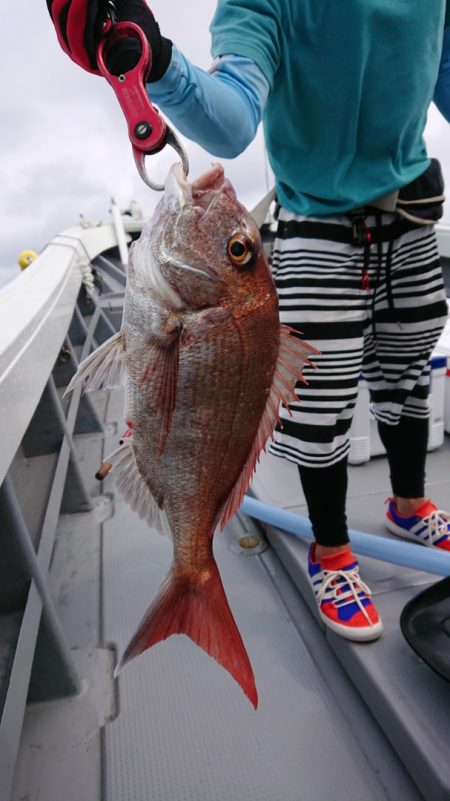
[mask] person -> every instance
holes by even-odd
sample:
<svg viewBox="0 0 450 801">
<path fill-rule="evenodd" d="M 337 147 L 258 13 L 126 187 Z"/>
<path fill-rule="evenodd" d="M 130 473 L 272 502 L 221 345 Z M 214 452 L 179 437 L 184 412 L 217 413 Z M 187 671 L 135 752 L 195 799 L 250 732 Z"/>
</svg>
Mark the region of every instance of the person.
<svg viewBox="0 0 450 801">
<path fill-rule="evenodd" d="M 275 178 L 279 210 L 273 262 L 281 320 L 302 332 L 304 339 L 319 349 L 314 368 L 305 370 L 308 386 L 299 385 L 291 416 L 283 412 L 283 428 L 276 431 L 272 452 L 297 464 L 315 538 L 308 557 L 309 575 L 323 622 L 337 633 L 356 642 L 379 638 L 383 626 L 349 543 L 346 512 L 348 435 L 362 370 L 370 387 L 372 409 L 388 459 L 393 496 L 388 500 L 386 523 L 390 532 L 441 551 L 450 551 L 450 515 L 425 497 L 425 465 L 428 434 L 429 359 L 447 318 L 447 307 L 433 224 L 442 214 L 443 188 L 439 162 L 428 157 L 423 137 L 428 107 L 433 99 L 444 116 L 450 121 L 450 9 L 444 0 L 398 2 L 394 0 L 349 0 L 345 4 L 319 0 L 219 0 L 211 25 L 213 65 L 208 73 L 193 65 L 161 31 L 144 0 L 116 0 L 117 18 L 139 23 L 150 43 L 153 58 L 147 84 L 150 96 L 182 133 L 217 157 L 233 158 L 246 149 L 263 119 L 266 147 Z M 82 67 L 96 73 L 95 45 L 99 34 L 99 4 L 88 0 L 47 0 L 62 47 Z M 127 39 L 110 56 L 110 70 L 117 74 L 135 64 L 137 43 Z"/>
</svg>

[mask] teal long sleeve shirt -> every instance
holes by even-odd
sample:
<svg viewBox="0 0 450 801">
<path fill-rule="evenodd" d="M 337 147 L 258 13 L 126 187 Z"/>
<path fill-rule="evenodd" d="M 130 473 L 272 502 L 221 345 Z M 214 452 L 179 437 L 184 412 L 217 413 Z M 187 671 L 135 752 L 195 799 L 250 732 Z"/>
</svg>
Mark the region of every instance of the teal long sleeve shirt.
<svg viewBox="0 0 450 801">
<path fill-rule="evenodd" d="M 215 156 L 232 158 L 243 152 L 254 137 L 260 120 L 264 120 L 267 149 L 276 180 L 278 194 L 282 204 L 296 213 L 320 217 L 331 216 L 375 199 L 408 183 L 425 169 L 429 163 L 423 140 L 427 109 L 433 97 L 441 113 L 450 121 L 450 28 L 443 29 L 444 18 L 441 0 L 430 0 L 437 10 L 435 24 L 429 18 L 433 8 L 428 7 L 428 25 L 413 37 L 404 31 L 405 48 L 397 37 L 401 29 L 397 18 L 385 31 L 391 0 L 367 0 L 371 4 L 382 8 L 378 28 L 372 19 L 361 20 L 362 42 L 349 53 L 346 31 L 340 32 L 337 18 L 321 34 L 320 49 L 327 46 L 327 36 L 335 36 L 328 46 L 328 63 L 316 66 L 313 80 L 312 64 L 317 64 L 316 16 L 318 0 L 311 0 L 311 16 L 296 21 L 297 29 L 302 29 L 301 63 L 287 64 L 291 71 L 283 79 L 282 33 L 274 9 L 287 6 L 270 0 L 271 16 L 257 17 L 257 10 L 264 7 L 266 0 L 221 0 L 212 27 L 214 56 L 220 56 L 209 73 L 191 64 L 175 46 L 167 74 L 158 82 L 147 85 L 152 99 L 183 134 L 197 142 Z M 398 70 L 397 81 L 388 78 L 387 43 L 382 47 L 382 33 L 392 45 L 392 68 Z M 423 38 L 423 59 L 417 58 L 418 43 Z M 354 64 L 360 65 L 360 81 L 354 77 Z M 369 59 L 373 42 L 377 52 Z M 336 38 L 342 34 L 343 39 L 337 47 Z M 409 89 L 409 98 L 404 94 L 403 85 Z M 410 0 L 420 6 L 422 0 Z M 353 32 L 348 41 L 356 39 Z"/>
</svg>

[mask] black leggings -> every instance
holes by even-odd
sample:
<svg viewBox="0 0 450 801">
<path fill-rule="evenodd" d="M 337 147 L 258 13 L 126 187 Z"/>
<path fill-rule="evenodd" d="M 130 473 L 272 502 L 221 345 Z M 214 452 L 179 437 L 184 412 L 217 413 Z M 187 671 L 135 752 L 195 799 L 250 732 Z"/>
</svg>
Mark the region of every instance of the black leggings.
<svg viewBox="0 0 450 801">
<path fill-rule="evenodd" d="M 349 542 L 346 514 L 347 476 L 347 458 L 325 468 L 307 468 L 299 466 L 300 478 L 308 509 L 314 535 L 318 543 L 325 546 L 339 546 Z M 403 416 L 397 426 L 378 423 L 379 434 L 387 453 L 393 494 L 405 498 L 418 498 L 424 496 L 426 450 L 428 439 L 428 419 L 418 419 Z"/>
</svg>

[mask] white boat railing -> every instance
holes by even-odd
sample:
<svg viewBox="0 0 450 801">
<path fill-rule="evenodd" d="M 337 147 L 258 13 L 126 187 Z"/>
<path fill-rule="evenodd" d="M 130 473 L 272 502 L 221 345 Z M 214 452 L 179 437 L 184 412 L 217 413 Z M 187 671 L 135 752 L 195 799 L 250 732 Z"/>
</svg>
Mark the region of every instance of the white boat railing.
<svg viewBox="0 0 450 801">
<path fill-rule="evenodd" d="M 110 335 L 111 324 L 101 305 L 100 296 L 88 294 L 94 283 L 91 261 L 118 245 L 116 226 L 110 225 L 82 225 L 69 229 L 55 238 L 26 270 L 0 291 L 0 473 L 0 532 L 3 559 L 0 563 L 0 784 L 0 799 L 9 800 L 27 699 L 42 700 L 73 694 L 79 690 L 80 684 L 48 586 L 48 575 L 60 513 L 85 512 L 93 507 L 80 470 L 73 438 L 79 420 L 87 414 L 83 430 L 101 431 L 101 426 L 88 400 L 83 399 L 84 411 L 80 417 L 80 388 L 76 388 L 66 403 L 61 400 L 61 395 L 80 359 L 84 358 L 97 343 Z M 121 286 L 125 285 L 125 275 L 110 259 L 104 259 L 109 268 L 117 271 Z M 38 631 L 43 632 L 39 648 Z M 83 283 L 86 291 L 79 293 Z"/>
<path fill-rule="evenodd" d="M 83 281 L 90 285 L 90 261 L 102 252 L 117 245 L 117 234 L 113 224 L 92 227 L 76 226 L 57 236 L 31 265 L 13 281 L 0 290 L 0 443 L 0 484 L 2 483 L 39 401 L 53 366 L 64 341 L 73 313 L 78 292 Z"/>
</svg>

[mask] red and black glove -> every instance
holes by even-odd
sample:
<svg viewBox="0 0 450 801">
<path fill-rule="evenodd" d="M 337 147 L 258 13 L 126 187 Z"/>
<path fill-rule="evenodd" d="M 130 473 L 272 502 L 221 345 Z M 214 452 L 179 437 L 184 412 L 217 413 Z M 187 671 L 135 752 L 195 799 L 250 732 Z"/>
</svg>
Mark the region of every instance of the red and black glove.
<svg viewBox="0 0 450 801">
<path fill-rule="evenodd" d="M 106 15 L 109 3 L 105 0 L 47 0 L 48 9 L 55 27 L 60 45 L 70 58 L 86 70 L 95 74 L 99 74 L 96 56 L 97 46 L 101 36 L 101 27 Z M 158 80 L 164 75 L 170 62 L 173 42 L 161 35 L 158 24 L 144 0 L 114 0 L 117 22 L 131 21 L 141 28 L 148 40 L 152 53 L 152 66 L 147 80 L 151 82 Z M 111 73 L 116 75 L 129 70 L 137 63 L 140 53 L 139 43 L 136 38 L 129 37 L 122 40 L 108 53 L 107 66 Z"/>
</svg>

